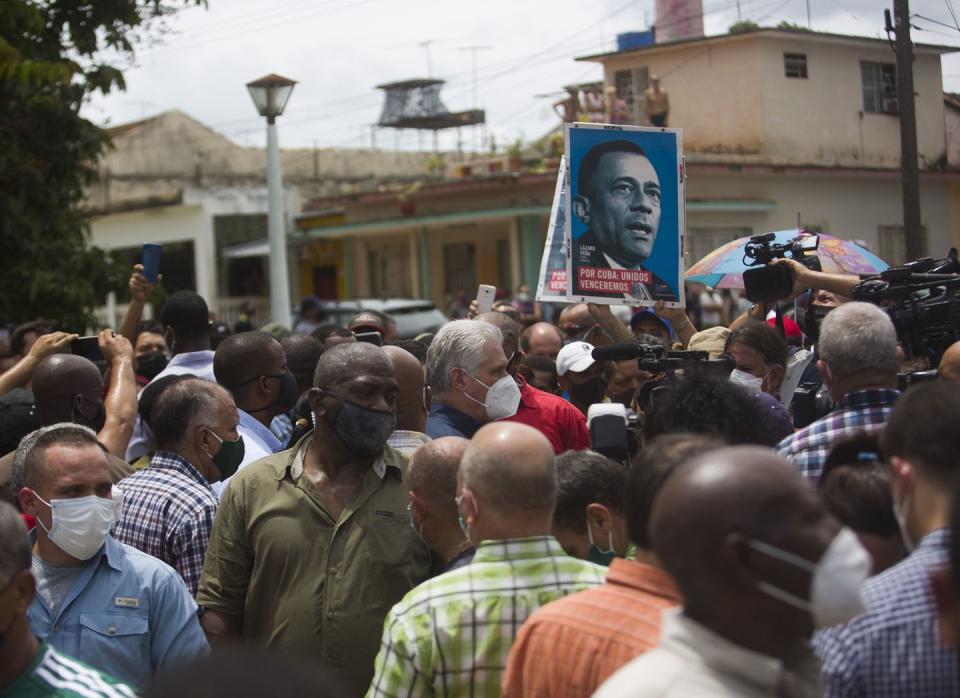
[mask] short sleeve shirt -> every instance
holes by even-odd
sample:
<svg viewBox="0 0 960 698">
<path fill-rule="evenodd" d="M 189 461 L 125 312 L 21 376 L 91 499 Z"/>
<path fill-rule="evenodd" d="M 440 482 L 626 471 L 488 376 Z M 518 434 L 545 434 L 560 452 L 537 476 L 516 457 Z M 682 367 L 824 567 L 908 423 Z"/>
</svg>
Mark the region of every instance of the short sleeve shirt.
<svg viewBox="0 0 960 698">
<path fill-rule="evenodd" d="M 311 654 L 320 664 L 340 674 L 358 696 L 370 683 L 384 620 L 389 610 L 411 589 L 428 578 L 431 568 L 431 552 L 417 537 L 410 524 L 407 493 L 401 481 L 407 460 L 388 445 L 368 473 L 353 501 L 334 519 L 304 472 L 303 462 L 313 431 L 291 449 L 263 459 L 238 472 L 223 495 L 205 561 L 197 600 L 202 607 L 243 619 L 244 641 Z"/>
</svg>

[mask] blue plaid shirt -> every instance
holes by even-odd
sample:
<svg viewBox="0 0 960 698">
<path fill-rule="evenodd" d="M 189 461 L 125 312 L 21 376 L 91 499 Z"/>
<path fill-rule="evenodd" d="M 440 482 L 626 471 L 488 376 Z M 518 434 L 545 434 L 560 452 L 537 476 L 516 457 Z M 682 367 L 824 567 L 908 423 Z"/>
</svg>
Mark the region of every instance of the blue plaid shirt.
<svg viewBox="0 0 960 698">
<path fill-rule="evenodd" d="M 847 624 L 819 632 L 814 637 L 814 649 L 822 660 L 824 695 L 828 697 L 867 696 L 874 698 L 921 698 L 960 695 L 960 668 L 955 651 L 941 645 L 937 636 L 937 608 L 930 588 L 929 575 L 932 570 L 948 565 L 949 530 L 941 529 L 926 535 L 913 553 L 901 563 L 870 579 L 862 586 L 868 612 Z"/>
<path fill-rule="evenodd" d="M 831 413 L 781 441 L 776 448 L 777 452 L 796 466 L 814 485 L 818 484 L 825 460 L 836 442 L 862 431 L 873 433 L 882 429 L 893 409 L 893 405 L 900 393 L 894 389 L 867 389 L 853 391 L 841 398 Z"/>
<path fill-rule="evenodd" d="M 179 456 L 169 452 L 156 452 L 148 467 L 122 480 L 117 484 L 124 494 L 123 513 L 113 533 L 115 538 L 167 563 L 179 573 L 192 595 L 196 595 L 218 502 L 208 482 L 194 466 Z"/>
</svg>

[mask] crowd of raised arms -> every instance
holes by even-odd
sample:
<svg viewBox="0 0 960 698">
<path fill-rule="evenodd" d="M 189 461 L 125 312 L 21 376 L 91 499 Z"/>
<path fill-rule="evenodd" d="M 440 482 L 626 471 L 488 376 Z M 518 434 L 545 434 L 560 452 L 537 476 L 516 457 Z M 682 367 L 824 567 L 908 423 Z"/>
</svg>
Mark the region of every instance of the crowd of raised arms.
<svg viewBox="0 0 960 698">
<path fill-rule="evenodd" d="M 391 316 L 367 309 L 341 325 L 329 324 L 318 299 L 305 299 L 294 327 L 215 324 L 202 297 L 185 289 L 169 295 L 153 320 L 141 320 L 152 286 L 135 266 L 129 282 L 131 301 L 121 327 L 100 332 L 93 355 L 75 353 L 77 335 L 60 331 L 56 319 L 31 321 L 8 333 L 0 370 L 0 698 L 54 696 L 252 697 L 256 696 L 407 697 L 850 696 L 925 698 L 960 695 L 960 509 L 954 506 L 960 466 L 960 343 L 942 353 L 935 379 L 904 382 L 903 374 L 918 367 L 884 308 L 850 298 L 857 278 L 819 273 L 783 259 L 807 312 L 786 319 L 729 292 L 690 285 L 684 308 L 537 304 L 523 286 L 482 313 L 465 295 L 451 302 L 449 323 L 414 337 L 401 337 Z M 626 360 L 615 347 L 636 348 Z"/>
</svg>

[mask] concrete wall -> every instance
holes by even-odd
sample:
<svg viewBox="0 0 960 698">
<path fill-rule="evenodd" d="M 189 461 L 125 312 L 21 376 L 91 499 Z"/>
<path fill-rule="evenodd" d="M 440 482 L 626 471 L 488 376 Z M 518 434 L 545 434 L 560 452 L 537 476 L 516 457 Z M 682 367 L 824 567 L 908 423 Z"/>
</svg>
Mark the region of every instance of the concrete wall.
<svg viewBox="0 0 960 698">
<path fill-rule="evenodd" d="M 661 87 L 669 93 L 670 104 L 669 127 L 683 127 L 685 151 L 733 155 L 760 155 L 765 149 L 762 111 L 756 107 L 762 103 L 762 52 L 758 43 L 740 38 L 720 43 L 686 44 L 663 50 L 606 59 L 604 63 L 605 84 L 614 85 L 616 72 L 644 67 L 661 78 Z"/>
<path fill-rule="evenodd" d="M 875 253 L 879 251 L 879 226 L 901 225 L 902 221 L 901 186 L 899 177 L 884 175 L 847 174 L 843 175 L 815 174 L 803 175 L 701 173 L 692 171 L 688 180 L 688 202 L 697 199 L 756 199 L 772 201 L 775 207 L 770 211 L 726 213 L 687 212 L 687 228 L 750 226 L 754 234 L 795 227 L 799 211 L 804 225 L 819 226 L 826 232 L 838 237 L 865 241 Z M 950 180 L 921 176 L 922 221 L 927 231 L 927 251 L 932 256 L 943 256 L 954 241 L 951 216 Z M 689 265 L 698 260 L 687 260 Z"/>
<path fill-rule="evenodd" d="M 813 163 L 834 166 L 900 167 L 900 120 L 896 114 L 863 113 L 861 61 L 894 64 L 895 58 L 887 46 L 862 46 L 796 34 L 762 38 L 759 42 L 762 52 L 763 102 L 765 137 L 771 161 L 777 163 Z M 939 56 L 921 52 L 914 62 L 918 144 L 921 165 L 934 162 L 944 154 L 946 146 L 940 63 Z M 799 53 L 807 56 L 808 79 L 789 78 L 784 75 L 784 53 Z"/>
<path fill-rule="evenodd" d="M 947 145 L 948 149 L 947 154 L 947 158 L 948 164 L 952 167 L 960 167 L 960 108 L 945 106 L 944 110 Z"/>
<path fill-rule="evenodd" d="M 788 32 L 763 32 L 669 46 L 602 58 L 606 85 L 614 85 L 616 71 L 643 68 L 660 75 L 662 87 L 669 92 L 671 108 L 668 125 L 684 129 L 684 145 L 691 162 L 709 162 L 862 167 L 899 167 L 899 121 L 896 115 L 862 113 L 863 105 L 860 60 L 894 63 L 888 45 Z M 918 49 L 914 67 L 920 164 L 936 162 L 946 151 L 940 56 L 930 50 Z M 784 74 L 783 52 L 807 54 L 808 79 L 787 78 Z"/>
<path fill-rule="evenodd" d="M 169 243 L 188 241 L 193 243 L 197 291 L 213 308 L 217 297 L 212 225 L 212 219 L 199 204 L 158 207 L 109 215 L 91 220 L 92 243 L 106 250 L 135 247 L 145 242 Z"/>
</svg>

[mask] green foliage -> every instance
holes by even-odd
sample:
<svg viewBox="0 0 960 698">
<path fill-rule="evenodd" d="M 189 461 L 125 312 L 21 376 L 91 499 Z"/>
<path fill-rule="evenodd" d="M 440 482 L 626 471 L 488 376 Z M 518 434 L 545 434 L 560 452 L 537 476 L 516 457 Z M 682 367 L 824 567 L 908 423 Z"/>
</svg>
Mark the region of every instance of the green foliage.
<svg viewBox="0 0 960 698">
<path fill-rule="evenodd" d="M 117 60 L 130 57 L 141 38 L 140 31 L 148 31 L 183 5 L 204 0 L 176 0 L 176 7 L 161 0 L 0 0 L 0 260 L 0 323 L 17 323 L 40 317 L 58 321 L 64 328 L 81 329 L 89 322 L 91 309 L 102 301 L 108 289 L 123 287 L 130 269 L 119 268 L 103 251 L 89 245 L 88 227 L 80 207 L 85 186 L 96 180 L 96 162 L 110 142 L 105 132 L 78 114 L 90 94 L 124 88 L 122 72 L 103 58 L 106 51 Z"/>
<path fill-rule="evenodd" d="M 730 25 L 728 32 L 731 34 L 735 34 L 751 32 L 760 29 L 760 26 L 755 22 L 748 20 L 742 20 Z"/>
<path fill-rule="evenodd" d="M 794 23 L 789 22 L 785 20 L 779 23 L 775 28 L 785 30 L 791 31 L 810 32 L 813 31 L 805 26 Z"/>
</svg>

